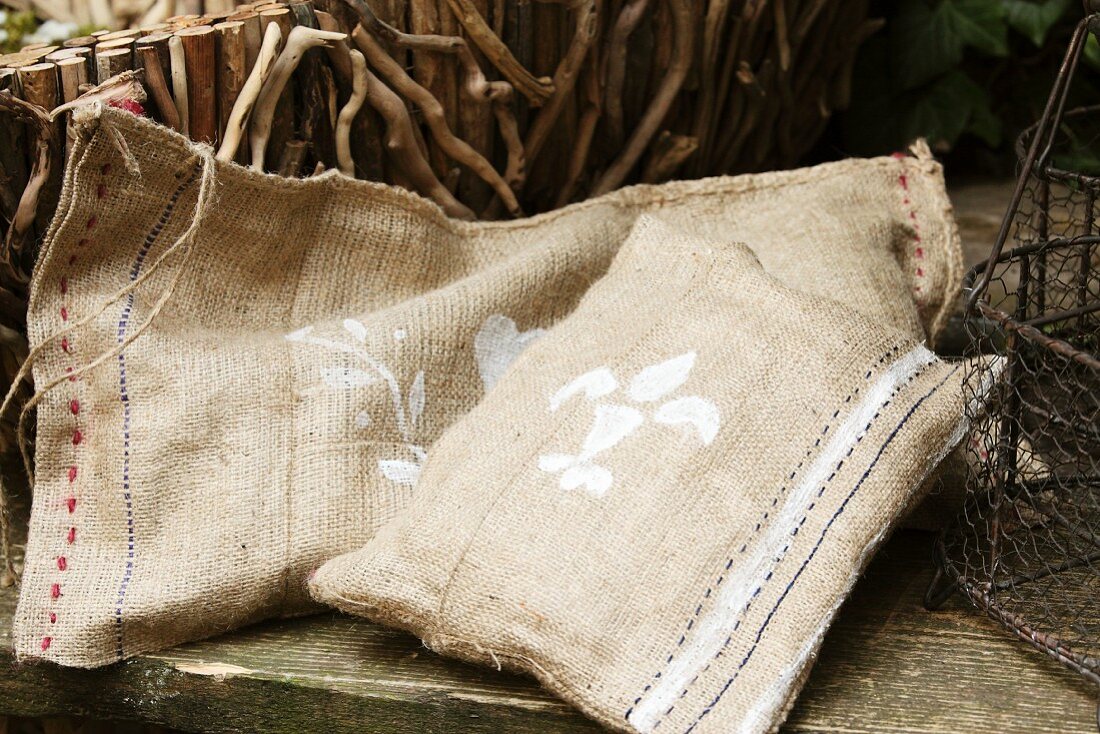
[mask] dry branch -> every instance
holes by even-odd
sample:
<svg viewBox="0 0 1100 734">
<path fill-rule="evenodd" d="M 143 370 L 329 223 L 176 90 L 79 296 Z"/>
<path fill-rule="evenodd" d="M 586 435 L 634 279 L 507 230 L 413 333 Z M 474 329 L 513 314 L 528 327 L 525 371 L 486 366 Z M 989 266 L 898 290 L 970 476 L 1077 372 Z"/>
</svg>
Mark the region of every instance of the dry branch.
<svg viewBox="0 0 1100 734">
<path fill-rule="evenodd" d="M 608 40 L 604 76 L 604 84 L 606 88 L 606 117 L 609 137 L 614 141 L 621 141 L 624 137 L 623 95 L 629 39 L 642 20 L 649 4 L 649 0 L 626 0 L 615 23 Z"/>
<path fill-rule="evenodd" d="M 248 72 L 245 46 L 244 23 L 237 21 L 219 23 L 213 27 L 217 34 L 216 57 L 218 127 L 219 139 L 223 139 L 235 103 L 241 91 Z"/>
<path fill-rule="evenodd" d="M 599 195 L 610 191 L 620 186 L 629 174 L 663 121 L 687 76 L 692 61 L 694 29 L 693 0 L 668 0 L 671 10 L 674 42 L 673 47 L 673 59 L 658 90 L 641 120 L 637 125 L 620 155 L 606 171 L 592 191 L 592 195 Z"/>
<path fill-rule="evenodd" d="M 598 66 L 593 57 L 585 72 L 584 94 L 585 98 L 585 106 L 577 125 L 577 136 L 566 174 L 566 180 L 559 193 L 555 206 L 560 208 L 571 201 L 585 171 L 597 125 L 601 118 L 603 111 Z M 596 56 L 593 52 L 589 56 Z"/>
<path fill-rule="evenodd" d="M 474 219 L 475 215 L 470 209 L 459 202 L 435 176 L 416 142 L 412 122 L 404 103 L 399 97 L 368 70 L 366 74 L 367 82 L 367 101 L 385 120 L 387 128 L 385 146 L 388 153 L 411 183 L 416 191 L 432 199 L 450 216 L 462 219 Z"/>
<path fill-rule="evenodd" d="M 84 92 L 75 100 L 56 107 L 50 114 L 50 120 L 56 120 L 65 113 L 87 105 L 98 103 L 124 107 L 133 104 L 140 105 L 144 104 L 147 98 L 144 87 L 141 81 L 142 72 L 134 71 L 126 71 Z"/>
<path fill-rule="evenodd" d="M 43 109 L 48 112 L 58 105 L 58 78 L 56 65 L 52 63 L 40 63 L 26 66 L 18 69 L 18 76 L 22 91 L 22 96 L 25 101 Z"/>
<path fill-rule="evenodd" d="M 356 50 L 351 50 L 350 55 L 353 83 L 353 89 L 348 101 L 341 110 L 338 120 L 336 134 L 336 145 L 337 155 L 340 171 L 346 175 L 354 177 L 355 173 L 355 168 L 350 145 L 350 135 L 353 123 L 366 99 L 367 93 L 367 65 L 362 53 Z"/>
<path fill-rule="evenodd" d="M 393 87 L 420 108 L 436 142 L 445 153 L 471 170 L 492 187 L 513 217 L 523 215 L 511 184 L 512 180 L 522 183 L 525 155 L 518 138 L 518 126 L 513 131 L 514 117 L 511 108 L 512 86 L 505 82 L 488 82 L 465 40 L 458 36 L 418 35 L 404 33 L 382 22 L 362 0 L 344 0 L 357 14 L 361 27 L 353 31 L 353 38 L 372 67 L 384 76 Z M 491 104 L 508 151 L 509 160 L 508 171 L 512 179 L 503 178 L 482 155 L 452 132 L 441 104 L 428 90 L 414 81 L 382 48 L 376 39 L 381 39 L 401 48 L 455 55 L 464 71 L 467 90 L 474 100 Z"/>
<path fill-rule="evenodd" d="M 309 49 L 325 46 L 333 41 L 346 39 L 346 34 L 323 31 L 302 26 L 297 26 L 290 33 L 285 47 L 272 69 L 258 97 L 250 129 L 250 141 L 253 170 L 263 171 L 265 155 L 272 131 L 272 126 L 276 105 L 291 75 Z"/>
<path fill-rule="evenodd" d="M 396 90 L 414 103 L 420 110 L 435 140 L 448 155 L 469 168 L 493 187 L 513 216 L 521 216 L 522 212 L 514 192 L 490 163 L 467 143 L 453 134 L 447 124 L 442 106 L 427 90 L 411 79 L 400 65 L 390 57 L 374 38 L 360 27 L 353 32 L 353 39 L 366 58 L 371 68 L 383 76 Z M 449 44 L 440 37 L 428 37 L 427 44 L 438 50 L 450 50 L 455 53 L 455 43 Z M 455 38 L 454 42 L 464 44 L 461 39 Z"/>
<path fill-rule="evenodd" d="M 511 84 L 515 89 L 525 96 L 533 106 L 540 106 L 552 95 L 555 89 L 553 81 L 545 77 L 536 77 L 519 63 L 501 39 L 487 24 L 481 14 L 470 0 L 447 0 L 450 7 L 470 37 L 485 56 Z"/>
<path fill-rule="evenodd" d="M 595 40 L 598 27 L 599 14 L 602 0 L 583 0 L 575 10 L 576 18 L 574 34 L 570 45 L 558 66 L 553 78 L 555 88 L 553 93 L 539 112 L 527 134 L 525 144 L 528 165 L 532 165 L 537 158 L 556 123 L 566 102 L 572 93 L 582 64 Z"/>
<path fill-rule="evenodd" d="M 148 91 L 158 110 L 163 123 L 177 132 L 182 132 L 180 118 L 174 102 L 168 88 L 168 83 L 164 75 L 157 49 L 152 46 L 139 46 L 137 51 L 141 60 L 145 75 L 145 81 Z"/>
<path fill-rule="evenodd" d="M 171 63 L 171 76 L 173 93 L 178 116 L 180 120 L 180 130 L 184 135 L 188 135 L 190 131 L 188 89 L 185 54 L 181 39 L 174 35 L 169 40 L 169 47 Z"/>
<path fill-rule="evenodd" d="M 132 68 L 132 51 L 128 48 L 115 47 L 97 51 L 95 57 L 97 73 L 97 83 L 103 83 L 108 79 Z"/>
<path fill-rule="evenodd" d="M 673 178 L 679 169 L 698 149 L 698 140 L 690 136 L 673 134 L 666 130 L 662 132 L 654 142 L 649 159 L 640 180 L 648 184 L 660 183 Z"/>
<path fill-rule="evenodd" d="M 37 213 L 39 199 L 49 180 L 53 162 L 53 152 L 56 144 L 55 129 L 46 110 L 35 104 L 16 98 L 8 90 L 0 91 L 0 113 L 6 114 L 25 124 L 34 137 L 34 152 L 30 174 L 5 238 L 3 260 L 12 282 L 25 281 L 25 277 L 20 277 L 20 270 L 16 265 L 19 261 L 25 248 L 30 244 L 29 237 Z"/>
<path fill-rule="evenodd" d="M 282 40 L 282 32 L 277 24 L 273 23 L 267 26 L 257 62 L 253 67 L 235 103 L 227 124 L 226 132 L 216 157 L 220 161 L 228 162 L 234 159 L 250 121 L 255 104 L 277 58 Z"/>
<path fill-rule="evenodd" d="M 187 78 L 188 118 L 190 135 L 195 141 L 213 144 L 217 137 L 218 122 L 217 111 L 215 55 L 215 44 L 216 34 L 210 26 L 195 26 L 178 31 L 176 35 L 183 45 Z"/>
<path fill-rule="evenodd" d="M 62 102 L 69 102 L 75 100 L 80 94 L 80 86 L 88 82 L 87 69 L 87 63 L 83 58 L 75 57 L 57 61 L 60 84 Z"/>
</svg>

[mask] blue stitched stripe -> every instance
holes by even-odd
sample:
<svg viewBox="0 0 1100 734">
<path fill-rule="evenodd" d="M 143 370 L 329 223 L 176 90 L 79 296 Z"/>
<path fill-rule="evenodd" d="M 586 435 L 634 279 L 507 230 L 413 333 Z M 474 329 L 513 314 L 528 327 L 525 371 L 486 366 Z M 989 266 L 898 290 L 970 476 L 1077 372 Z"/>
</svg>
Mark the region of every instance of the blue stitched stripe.
<svg viewBox="0 0 1100 734">
<path fill-rule="evenodd" d="M 684 734 L 690 734 L 700 722 L 720 701 L 749 661 L 757 648 L 763 635 L 777 611 L 791 590 L 820 548 L 829 530 L 835 521 L 845 510 L 849 502 L 863 485 L 889 446 L 921 405 L 945 384 L 957 372 L 958 366 L 947 373 L 943 379 L 931 388 L 928 392 L 915 402 L 888 436 L 863 474 L 828 521 L 810 552 L 775 603 L 756 634 L 752 645 L 734 673 L 711 702 L 707 705 L 690 726 L 685 730 Z"/>
<path fill-rule="evenodd" d="M 125 599 L 132 576 L 135 557 L 135 534 L 130 472 L 131 426 L 130 397 L 127 382 L 125 354 L 121 351 L 118 355 L 119 381 L 119 395 L 122 406 L 122 445 L 123 449 L 122 472 L 122 493 L 126 512 L 127 552 L 124 570 L 118 589 L 115 607 L 116 637 L 116 655 L 119 660 L 124 659 L 123 626 L 123 611 Z M 129 275 L 131 283 L 137 280 L 148 254 L 166 225 L 183 191 L 195 180 L 197 173 L 193 173 L 191 177 L 173 193 L 159 219 L 147 235 L 136 256 Z M 135 299 L 132 291 L 127 294 L 117 327 L 117 342 L 120 346 L 125 342 L 133 311 Z"/>
<path fill-rule="evenodd" d="M 828 477 L 817 493 L 817 497 L 822 497 L 828 485 L 835 477 L 837 473 L 852 454 L 884 410 L 888 407 L 905 386 L 916 380 L 932 362 L 928 362 L 902 384 L 897 386 L 886 401 L 882 403 L 862 432 L 848 449 L 843 459 L 839 461 L 835 469 Z M 718 653 L 689 681 L 681 692 L 679 698 L 684 699 L 696 682 L 709 671 L 714 662 L 722 655 L 733 639 L 731 634 L 723 643 Z M 764 580 L 754 591 L 751 598 L 739 614 L 747 614 L 764 586 L 774 576 L 774 569 L 767 574 Z M 807 508 L 807 513 L 791 531 L 791 537 L 796 536 L 808 517 L 808 513 L 814 509 L 816 502 L 811 502 Z M 654 730 L 675 710 L 677 704 L 672 704 L 653 725 Z M 788 542 L 782 549 L 776 559 L 777 564 L 783 560 L 792 543 Z M 732 631 L 737 632 L 741 625 L 742 620 L 738 619 Z M 865 380 L 870 378 L 873 372 L 869 369 L 865 375 Z M 745 550 L 747 544 L 742 546 L 741 553 Z"/>
<path fill-rule="evenodd" d="M 747 539 L 738 549 L 737 554 L 744 554 L 748 547 L 748 541 L 752 539 L 761 528 L 788 488 L 788 483 L 793 482 L 806 462 L 821 445 L 823 439 L 833 427 L 831 422 L 826 424 L 800 461 L 774 496 Z M 686 624 L 685 631 L 678 640 L 675 650 L 668 655 L 662 668 L 654 674 L 651 681 L 624 714 L 624 718 L 629 719 L 635 708 L 653 686 L 653 681 L 659 680 L 687 639 L 687 633 L 692 630 L 703 609 L 703 603 L 699 603 Z M 723 583 L 726 574 L 732 567 L 736 556 L 730 556 L 722 572 L 712 586 L 706 589 L 703 599 L 708 599 L 714 590 Z M 864 385 L 860 384 L 840 402 L 842 407 L 836 409 L 829 420 L 836 420 L 845 406 L 863 389 Z M 900 350 L 900 346 L 894 346 L 891 350 L 881 355 L 876 364 L 881 365 L 889 358 L 896 355 Z M 709 664 L 688 683 L 688 688 L 711 666 Z M 862 376 L 866 383 L 874 373 L 874 366 Z M 772 572 L 768 572 L 765 583 L 772 578 Z M 741 626 L 739 621 L 735 624 L 734 632 Z M 811 503 L 809 509 L 813 509 L 815 503 Z M 659 726 L 661 719 L 653 727 Z M 783 548 L 784 554 L 788 548 Z M 671 708 L 665 715 L 671 712 Z"/>
</svg>

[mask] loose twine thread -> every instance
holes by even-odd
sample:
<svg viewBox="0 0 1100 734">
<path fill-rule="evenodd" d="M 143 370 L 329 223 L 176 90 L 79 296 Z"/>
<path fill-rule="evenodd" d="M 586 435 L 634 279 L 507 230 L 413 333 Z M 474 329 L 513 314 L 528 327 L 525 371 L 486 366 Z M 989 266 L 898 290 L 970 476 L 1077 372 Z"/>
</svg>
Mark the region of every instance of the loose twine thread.
<svg viewBox="0 0 1100 734">
<path fill-rule="evenodd" d="M 190 224 L 180 236 L 136 278 L 115 292 L 84 317 L 65 326 L 44 339 L 29 352 L 0 406 L 0 418 L 12 407 L 22 383 L 28 376 L 37 358 L 46 346 L 54 343 L 57 339 L 91 323 L 110 307 L 136 290 L 157 272 L 167 259 L 182 250 L 183 258 L 164 291 L 158 297 L 148 315 L 123 341 L 74 371 L 61 374 L 40 387 L 22 407 L 17 424 L 17 441 L 22 458 L 24 471 L 33 493 L 35 478 L 25 426 L 27 416 L 51 390 L 63 383 L 83 376 L 108 360 L 116 357 L 145 332 L 161 312 L 187 271 L 194 252 L 192 244 L 216 197 L 216 177 L 214 151 L 208 146 L 198 144 L 191 162 L 197 158 L 201 168 L 191 177 L 186 187 L 199 175 L 200 185 Z M 0 546 L 4 555 L 5 577 L 18 584 L 21 575 L 15 568 L 13 560 L 14 550 L 11 534 L 9 491 L 6 481 L 0 475 Z M 127 169 L 140 178 L 141 174 L 134 156 L 116 128 L 108 128 L 113 142 L 125 160 Z"/>
</svg>

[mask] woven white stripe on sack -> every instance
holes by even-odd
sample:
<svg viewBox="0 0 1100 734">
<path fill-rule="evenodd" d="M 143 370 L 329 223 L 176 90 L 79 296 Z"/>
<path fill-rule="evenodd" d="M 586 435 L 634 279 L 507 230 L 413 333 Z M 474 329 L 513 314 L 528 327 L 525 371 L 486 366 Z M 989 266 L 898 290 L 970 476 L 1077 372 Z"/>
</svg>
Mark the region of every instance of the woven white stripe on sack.
<svg viewBox="0 0 1100 734">
<path fill-rule="evenodd" d="M 804 475 L 798 486 L 791 492 L 762 537 L 750 551 L 750 555 L 734 569 L 716 597 L 714 605 L 695 627 L 693 637 L 683 648 L 664 673 L 629 714 L 628 721 L 639 733 L 649 734 L 690 683 L 717 654 L 734 631 L 734 626 L 750 602 L 761 579 L 781 561 L 801 516 L 831 472 L 857 442 L 875 415 L 902 385 L 936 358 L 926 347 L 919 345 L 893 363 L 836 431 Z"/>
</svg>

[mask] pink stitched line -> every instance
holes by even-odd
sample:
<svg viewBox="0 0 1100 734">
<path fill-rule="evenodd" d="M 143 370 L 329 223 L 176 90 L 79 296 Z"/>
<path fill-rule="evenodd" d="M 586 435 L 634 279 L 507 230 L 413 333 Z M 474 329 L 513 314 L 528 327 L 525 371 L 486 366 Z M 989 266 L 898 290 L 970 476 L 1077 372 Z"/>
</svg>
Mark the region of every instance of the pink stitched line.
<svg viewBox="0 0 1100 734">
<path fill-rule="evenodd" d="M 71 439 L 73 450 L 73 463 L 67 468 L 67 479 L 70 486 L 69 496 L 65 500 L 64 505 L 71 516 L 77 508 L 76 481 L 79 475 L 78 453 L 86 435 L 80 426 L 81 405 L 76 396 L 70 398 L 68 407 L 74 423 Z M 68 528 L 64 536 L 65 546 L 71 546 L 76 542 L 77 530 L 75 524 Z M 58 286 L 61 296 L 68 296 L 70 289 L 70 283 L 68 275 L 62 275 L 59 280 Z M 51 583 L 49 594 L 52 603 L 57 601 L 62 595 L 61 582 Z M 60 347 L 63 353 L 71 357 L 73 353 L 73 343 L 68 336 L 61 338 Z M 63 573 L 69 569 L 69 557 L 62 553 L 56 560 L 58 572 Z M 105 183 L 100 183 L 96 190 L 97 198 L 103 201 L 108 195 L 108 189 Z M 98 217 L 93 214 L 86 222 L 85 229 L 90 232 L 98 226 Z M 54 638 L 50 635 L 44 635 L 41 640 L 41 651 L 48 651 Z M 61 305 L 60 315 L 63 322 L 67 322 L 69 318 L 68 305 Z M 56 624 L 58 616 L 55 610 L 49 610 L 48 615 L 50 625 Z M 70 374 L 70 381 L 76 382 L 73 365 L 68 365 L 64 370 Z M 110 164 L 104 164 L 101 168 L 101 176 L 109 175 L 111 168 Z M 89 238 L 81 238 L 77 244 L 80 249 L 90 244 Z M 68 263 L 70 267 L 78 261 L 78 257 L 75 253 L 70 256 Z"/>
<path fill-rule="evenodd" d="M 898 176 L 898 182 L 903 192 L 902 204 L 908 208 L 908 216 L 913 232 L 912 239 L 915 245 L 914 256 L 918 261 L 923 261 L 924 257 L 920 224 L 918 220 L 916 211 L 912 206 L 912 201 L 910 195 L 909 183 L 907 174 L 903 171 Z M 919 263 L 915 269 L 916 278 L 923 278 L 925 274 L 923 266 Z M 920 295 L 923 291 L 923 285 L 918 281 L 913 287 L 913 292 Z M 894 153 L 893 157 L 899 160 L 904 160 L 908 157 L 903 153 Z"/>
</svg>

